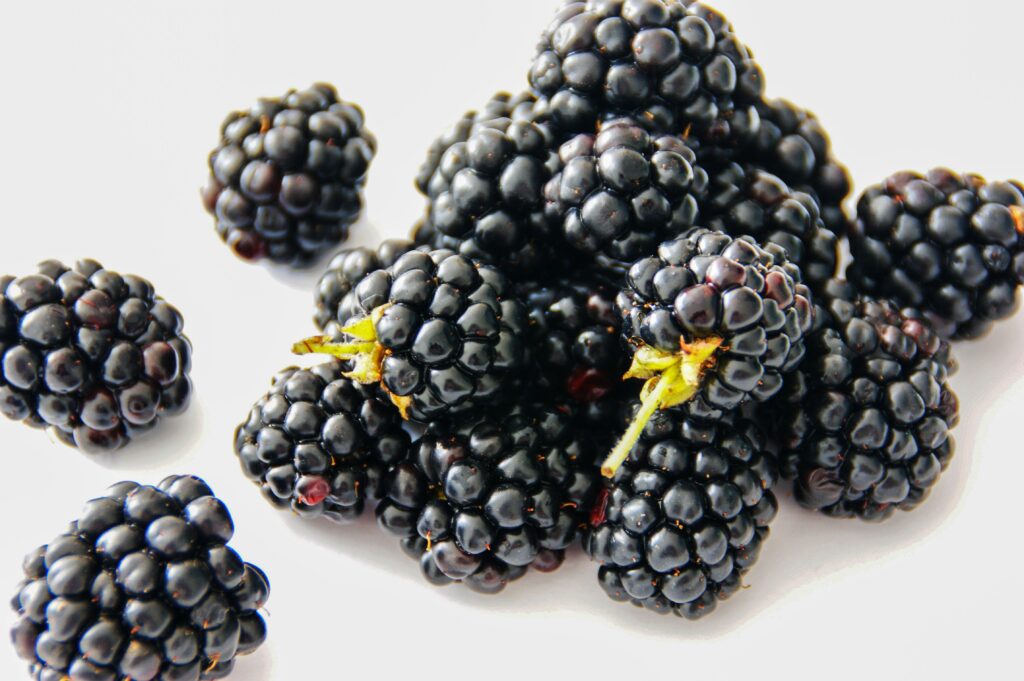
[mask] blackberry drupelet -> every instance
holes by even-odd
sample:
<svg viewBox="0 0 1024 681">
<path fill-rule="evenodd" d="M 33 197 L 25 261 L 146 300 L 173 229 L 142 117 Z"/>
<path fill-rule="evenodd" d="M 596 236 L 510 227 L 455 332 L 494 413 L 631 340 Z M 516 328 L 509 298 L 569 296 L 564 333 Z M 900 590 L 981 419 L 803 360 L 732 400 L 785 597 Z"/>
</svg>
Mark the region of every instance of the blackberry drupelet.
<svg viewBox="0 0 1024 681">
<path fill-rule="evenodd" d="M 979 175 L 960 175 L 940 167 L 922 175 L 910 172 L 898 173 L 864 191 L 857 204 L 857 218 L 848 235 L 853 259 L 847 270 L 847 278 L 863 292 L 920 310 L 943 337 L 955 339 L 982 337 L 994 322 L 1009 316 L 1018 308 L 1018 289 L 1024 281 L 1024 186 L 1015 181 L 987 182 Z"/>
<path fill-rule="evenodd" d="M 672 0 L 613 0 L 566 3 L 542 37 L 529 77 L 532 86 L 541 98 L 538 104 L 565 133 L 595 133 L 600 121 L 626 115 L 641 120 L 657 133 L 685 134 L 711 146 L 733 146 L 749 142 L 757 132 L 758 116 L 755 106 L 763 90 L 763 75 L 747 50 L 737 39 L 725 18 L 703 4 Z"/>
<path fill-rule="evenodd" d="M 598 485 L 593 449 L 585 433 L 578 431 L 564 408 L 544 401 L 529 400 L 529 404 L 474 420 L 434 425 L 414 448 L 407 460 L 394 467 L 385 482 L 386 495 L 376 509 L 380 526 L 402 538 L 404 549 L 418 558 L 427 579 L 440 585 L 459 580 L 479 592 L 496 593 L 531 565 L 545 572 L 557 568 L 578 534 Z"/>
<path fill-rule="evenodd" d="M 156 487 L 120 482 L 86 504 L 80 517 L 61 536 L 25 557 L 25 578 L 11 604 L 20 616 L 11 633 L 17 654 L 30 663 L 30 675 L 39 681 L 83 680 L 110 681 L 194 681 L 225 678 L 232 672 L 237 658 L 254 652 L 265 640 L 266 626 L 260 612 L 269 595 L 269 584 L 264 573 L 227 546 L 235 529 L 227 509 L 202 480 L 189 476 L 171 476 Z"/>
<path fill-rule="evenodd" d="M 650 422 L 628 458 L 602 492 L 591 513 L 591 527 L 584 539 L 585 552 L 601 565 L 597 578 L 610 598 L 695 620 L 713 611 L 719 601 L 727 599 L 743 587 L 743 576 L 757 560 L 778 505 L 770 489 L 777 478 L 777 464 L 765 450 L 765 437 L 751 421 L 710 423 L 693 421 L 676 412 L 661 412 Z"/>
<path fill-rule="evenodd" d="M 355 316 L 338 320 L 344 337 L 332 339 L 321 335 L 296 344 L 294 349 L 298 354 L 321 353 L 353 361 L 353 368 L 346 375 L 363 384 L 379 384 L 405 416 L 422 422 L 479 408 L 494 400 L 524 364 L 526 312 L 505 276 L 497 269 L 450 251 L 417 249 L 401 256 L 388 268 L 375 270 L 363 278 L 352 291 Z"/>
<path fill-rule="evenodd" d="M 802 505 L 836 517 L 854 517 L 878 521 L 890 517 L 896 509 L 913 510 L 924 500 L 955 452 L 950 430 L 958 421 L 958 402 L 946 380 L 955 368 L 949 348 L 923 319 L 900 311 L 891 303 L 859 295 L 852 284 L 838 280 L 828 283 L 818 314 L 819 328 L 808 337 L 807 356 L 801 368 L 787 378 L 785 388 L 772 404 L 785 474 L 795 479 L 795 496 Z"/>
<path fill-rule="evenodd" d="M 701 193 L 707 180 L 706 174 L 697 166 L 694 152 L 676 135 L 651 136 L 634 119 L 619 119 L 602 125 L 599 134 L 579 134 L 561 146 L 559 153 L 562 169 L 545 187 L 546 215 L 568 244 L 586 254 L 600 253 L 614 260 L 631 262 L 653 252 L 658 244 L 694 226 L 698 211 L 697 194 Z"/>
<path fill-rule="evenodd" d="M 206 209 L 216 217 L 216 231 L 238 256 L 246 260 L 268 259 L 278 264 L 305 265 L 347 237 L 348 229 L 362 210 L 361 191 L 377 145 L 373 135 L 364 129 L 364 114 L 357 105 L 341 101 L 332 85 L 320 83 L 304 90 L 290 90 L 283 97 L 261 99 L 248 110 L 230 113 L 221 126 L 221 142 L 209 156 L 210 178 L 201 195 Z"/>
<path fill-rule="evenodd" d="M 387 398 L 374 395 L 375 391 L 343 377 L 345 366 L 333 360 L 310 369 L 288 368 L 274 378 L 272 389 L 254 405 L 246 421 L 237 428 L 235 435 L 235 452 L 247 477 L 258 485 L 266 498 L 276 507 L 289 508 L 302 517 L 324 517 L 337 522 L 349 522 L 362 514 L 366 501 L 379 499 L 383 479 L 389 468 L 407 456 L 411 439 L 405 431 L 399 414 Z"/>
<path fill-rule="evenodd" d="M 91 454 L 118 449 L 137 435 L 154 427 L 162 416 L 174 415 L 186 410 L 192 390 L 190 379 L 191 345 L 182 332 L 182 314 L 156 294 L 152 285 L 142 277 L 114 273 L 92 260 L 79 261 L 73 269 L 53 260 L 41 263 L 37 274 L 0 279 L 0 414 L 45 429 L 61 441 Z"/>
</svg>

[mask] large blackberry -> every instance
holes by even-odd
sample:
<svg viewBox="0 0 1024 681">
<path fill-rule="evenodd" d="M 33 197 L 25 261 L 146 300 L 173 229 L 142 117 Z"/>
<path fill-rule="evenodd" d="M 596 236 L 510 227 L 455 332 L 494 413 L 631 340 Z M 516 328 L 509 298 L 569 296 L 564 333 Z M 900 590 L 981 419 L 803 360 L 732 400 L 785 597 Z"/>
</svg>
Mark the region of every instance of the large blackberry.
<svg viewBox="0 0 1024 681">
<path fill-rule="evenodd" d="M 527 325 L 524 305 L 514 297 L 510 283 L 499 270 L 447 250 L 415 250 L 400 256 L 390 268 L 373 270 L 353 288 L 355 317 L 339 321 L 344 338 L 315 337 L 299 343 L 294 348 L 298 354 L 323 353 L 354 362 L 352 371 L 345 374 L 364 384 L 379 383 L 406 417 L 424 421 L 477 408 L 496 398 L 509 376 L 515 373 L 524 363 L 523 334 Z"/>
<path fill-rule="evenodd" d="M 755 105 L 760 99 L 763 88 L 762 73 L 744 46 L 738 41 L 724 17 L 702 4 L 675 0 L 595 0 L 566 3 L 543 36 L 528 78 L 541 99 L 538 105 L 567 133 L 595 133 L 601 120 L 627 115 L 646 122 L 655 132 L 684 134 L 711 145 L 734 145 L 750 141 L 757 130 L 758 117 Z"/>
<path fill-rule="evenodd" d="M 362 208 L 361 190 L 377 145 L 373 136 L 363 128 L 364 114 L 357 105 L 340 101 L 333 86 L 321 83 L 304 90 L 290 90 L 283 97 L 261 99 L 247 111 L 231 112 L 222 124 L 220 145 L 209 155 L 210 178 L 202 193 L 205 208 L 215 216 L 217 232 L 236 254 L 247 260 L 266 258 L 281 264 L 306 264 L 347 237 L 348 227 L 356 220 Z"/>
<path fill-rule="evenodd" d="M 193 681 L 224 678 L 233 670 L 236 658 L 254 652 L 266 638 L 266 626 L 259 612 L 270 594 L 266 575 L 227 546 L 235 528 L 227 509 L 202 480 L 189 476 L 172 476 L 153 487 L 125 481 L 110 487 L 104 496 L 88 501 L 81 515 L 64 534 L 25 557 L 24 579 L 12 604 L 20 617 L 11 632 L 17 654 L 29 662 L 32 678 L 42 681 L 80 680 Z"/>
<path fill-rule="evenodd" d="M 923 501 L 954 453 L 954 443 L 949 431 L 958 421 L 958 403 L 946 380 L 954 366 L 948 347 L 924 320 L 901 312 L 891 303 L 860 296 L 851 284 L 838 280 L 828 283 L 818 315 L 819 329 L 809 336 L 807 356 L 801 368 L 786 378 L 785 388 L 772 404 L 785 474 L 795 478 L 795 496 L 800 503 L 833 516 L 883 520 L 897 509 L 911 510 Z"/>
<path fill-rule="evenodd" d="M 333 360 L 311 369 L 288 368 L 275 376 L 271 390 L 253 406 L 247 419 L 235 432 L 235 451 L 246 475 L 258 485 L 266 498 L 277 507 L 289 507 L 302 517 L 323 516 L 340 523 L 351 521 L 363 512 L 365 501 L 379 499 L 383 479 L 389 467 L 404 458 L 409 450 L 410 438 L 403 428 L 401 417 L 386 397 L 374 397 L 373 390 L 343 377 L 345 366 Z"/>
<path fill-rule="evenodd" d="M 91 453 L 118 449 L 138 434 L 155 426 L 161 416 L 178 414 L 187 407 L 192 389 L 190 379 L 191 345 L 182 332 L 183 321 L 179 311 L 155 294 L 152 284 L 136 275 L 119 275 L 90 260 L 79 261 L 72 269 L 53 259 L 40 264 L 38 274 L 0 278 L 0 413 L 35 427 L 46 427 L 58 440 Z"/>
<path fill-rule="evenodd" d="M 600 564 L 599 582 L 611 598 L 694 620 L 713 611 L 719 600 L 724 600 L 742 588 L 742 576 L 755 563 L 778 507 L 770 488 L 777 478 L 776 462 L 765 450 L 765 437 L 752 421 L 698 423 L 673 412 L 661 412 L 648 425 L 628 458 L 600 496 L 591 513 L 591 528 L 584 540 L 585 551 Z"/>
<path fill-rule="evenodd" d="M 585 253 L 602 253 L 614 260 L 630 262 L 653 252 L 658 244 L 694 226 L 698 210 L 696 195 L 702 191 L 707 179 L 704 171 L 697 167 L 694 152 L 676 135 L 650 136 L 634 119 L 620 119 L 603 124 L 599 133 L 580 134 L 563 144 L 559 152 L 562 169 L 545 187 L 546 213 L 550 222 L 557 227 L 568 244 Z"/>
<path fill-rule="evenodd" d="M 1018 288 L 1024 281 L 1024 186 L 1017 182 L 987 182 L 979 175 L 959 175 L 947 169 L 937 168 L 924 175 L 908 172 L 898 173 L 864 191 L 857 204 L 857 221 L 851 227 L 849 237 L 853 259 L 847 270 L 847 278 L 861 290 L 880 298 L 891 298 L 900 305 L 915 307 L 924 313 L 943 337 L 958 339 L 978 337 L 987 332 L 993 322 L 1010 316 L 1018 307 Z"/>
<path fill-rule="evenodd" d="M 531 399 L 529 405 L 457 424 L 435 424 L 413 450 L 407 460 L 394 467 L 385 482 L 386 495 L 376 509 L 381 526 L 402 538 L 406 550 L 419 556 L 425 576 L 437 584 L 460 580 L 474 589 L 493 594 L 531 565 L 546 572 L 560 565 L 566 548 L 574 543 L 597 487 L 597 471 L 593 464 L 594 453 L 586 435 L 573 427 L 571 415 L 547 401 Z"/>
</svg>

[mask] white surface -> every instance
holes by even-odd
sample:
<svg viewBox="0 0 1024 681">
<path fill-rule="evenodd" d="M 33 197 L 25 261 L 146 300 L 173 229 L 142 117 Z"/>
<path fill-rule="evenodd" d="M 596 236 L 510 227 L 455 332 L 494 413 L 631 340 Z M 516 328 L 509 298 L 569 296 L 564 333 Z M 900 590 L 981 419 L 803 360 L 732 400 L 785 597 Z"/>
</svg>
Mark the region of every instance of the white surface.
<svg viewBox="0 0 1024 681">
<path fill-rule="evenodd" d="M 1017 666 L 1024 583 L 1016 574 L 1024 555 L 1019 535 L 1024 397 L 1024 315 L 1000 326 L 987 339 L 959 347 L 961 370 L 954 383 L 963 403 L 957 457 L 926 506 L 880 526 L 834 521 L 801 511 L 787 498 L 747 590 L 695 625 L 610 602 L 596 585 L 593 567 L 578 555 L 553 575 L 531 575 L 497 597 L 481 597 L 459 587 L 434 589 L 368 517 L 352 528 L 301 522 L 268 506 L 239 472 L 231 447 L 232 430 L 278 369 L 293 362 L 287 351 L 293 339 L 312 331 L 312 273 L 287 275 L 240 263 L 219 243 L 197 197 L 222 115 L 255 99 L 323 78 L 363 105 L 381 145 L 367 191 L 368 215 L 355 229 L 357 244 L 404 233 L 422 209 L 411 179 L 430 140 L 467 108 L 480 105 L 497 89 L 522 89 L 537 35 L 548 20 L 556 0 L 426 2 L 349 2 L 3 3 L 0 9 L 1 272 L 26 273 L 42 258 L 94 257 L 116 270 L 146 275 L 186 316 L 186 331 L 195 344 L 195 401 L 187 414 L 115 456 L 90 459 L 23 426 L 0 419 L 4 482 L 0 502 L 0 587 L 14 589 L 22 554 L 59 533 L 86 500 L 121 478 L 155 482 L 168 473 L 197 472 L 231 505 L 238 527 L 234 546 L 272 576 L 268 644 L 236 667 L 237 681 L 360 678 L 609 678 L 956 678 L 975 672 L 1012 676 Z M 819 113 L 860 187 L 898 169 L 946 164 L 999 177 L 1024 175 L 1019 50 L 1020 7 L 996 0 L 827 3 L 810 0 L 719 0 L 766 70 L 770 94 L 796 100 Z M 23 665 L 6 646 L 0 654 L 0 679 L 25 679 Z"/>
</svg>

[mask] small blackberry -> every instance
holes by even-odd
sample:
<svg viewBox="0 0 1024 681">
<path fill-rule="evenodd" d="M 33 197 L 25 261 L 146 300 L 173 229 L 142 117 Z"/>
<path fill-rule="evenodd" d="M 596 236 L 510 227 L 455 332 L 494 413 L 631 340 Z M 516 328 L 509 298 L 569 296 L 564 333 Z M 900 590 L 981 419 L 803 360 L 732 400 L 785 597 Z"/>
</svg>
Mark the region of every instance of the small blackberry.
<svg viewBox="0 0 1024 681">
<path fill-rule="evenodd" d="M 514 297 L 511 285 L 500 270 L 447 250 L 420 250 L 404 253 L 387 269 L 378 269 L 365 276 L 352 291 L 355 316 L 338 322 L 344 337 L 333 339 L 322 336 L 305 340 L 293 347 L 298 354 L 321 353 L 353 361 L 353 370 L 345 375 L 365 384 L 379 384 L 407 418 L 425 421 L 478 408 L 497 398 L 507 379 L 524 365 L 523 335 L 527 324 L 524 305 Z"/>
<path fill-rule="evenodd" d="M 311 369 L 288 368 L 275 376 L 271 390 L 254 405 L 246 421 L 236 429 L 235 450 L 246 476 L 258 485 L 266 498 L 277 507 L 289 507 L 302 517 L 324 516 L 337 522 L 350 522 L 362 513 L 366 501 L 379 499 L 383 479 L 389 467 L 406 457 L 411 439 L 403 428 L 399 414 L 387 399 L 373 396 L 371 390 L 343 377 L 345 366 L 333 360 Z"/>
<path fill-rule="evenodd" d="M 584 539 L 584 549 L 600 565 L 599 582 L 612 599 L 695 620 L 713 611 L 720 600 L 725 600 L 743 587 L 743 576 L 757 560 L 778 505 L 770 489 L 777 478 L 776 462 L 765 451 L 765 437 L 752 422 L 700 424 L 672 412 L 660 412 L 648 425 L 628 458 L 602 492 L 591 513 L 591 527 Z"/>
<path fill-rule="evenodd" d="M 403 538 L 405 549 L 420 556 L 421 567 L 429 580 L 439 584 L 460 580 L 475 590 L 490 593 L 497 592 L 529 566 L 546 571 L 560 566 L 565 550 L 573 544 L 597 487 L 597 471 L 593 464 L 594 453 L 586 435 L 574 428 L 570 414 L 548 402 L 530 400 L 531 404 L 458 424 L 435 424 L 404 461 L 393 468 L 385 483 L 386 495 L 376 509 L 381 527 Z"/>
<path fill-rule="evenodd" d="M 653 252 L 658 244 L 694 226 L 698 210 L 696 194 L 702 191 L 707 179 L 702 169 L 696 167 L 696 156 L 680 137 L 673 135 L 651 136 L 633 119 L 620 119 L 603 124 L 598 134 L 579 134 L 561 146 L 559 153 L 562 169 L 545 187 L 546 213 L 550 222 L 558 227 L 567 243 L 586 254 L 602 253 L 614 260 L 630 262 Z"/>
<path fill-rule="evenodd" d="M 25 557 L 24 579 L 12 603 L 19 617 L 11 632 L 17 654 L 30 663 L 31 677 L 40 681 L 80 680 L 193 681 L 224 678 L 232 672 L 237 657 L 252 653 L 265 641 L 266 627 L 260 612 L 270 593 L 267 578 L 259 568 L 245 562 L 227 545 L 235 529 L 227 509 L 202 480 L 189 476 L 172 476 L 155 487 L 122 481 L 86 504 L 81 516 L 64 534 Z"/>
<path fill-rule="evenodd" d="M 890 303 L 859 295 L 851 284 L 838 280 L 828 283 L 818 314 L 819 329 L 808 337 L 807 356 L 801 368 L 788 377 L 784 389 L 770 407 L 775 416 L 784 472 L 795 479 L 795 496 L 801 504 L 833 516 L 885 520 L 897 509 L 911 510 L 923 501 L 954 453 L 954 443 L 949 431 L 958 421 L 958 402 L 946 381 L 954 366 L 948 347 L 922 318 L 907 316 Z"/>
<path fill-rule="evenodd" d="M 857 204 L 857 218 L 848 235 L 853 259 L 847 270 L 847 278 L 863 292 L 921 310 L 943 337 L 952 339 L 973 338 L 986 334 L 993 322 L 1010 316 L 1018 307 L 1018 289 L 1024 281 L 1024 186 L 1017 182 L 987 182 L 979 175 L 959 175 L 947 169 L 937 168 L 924 175 L 908 172 L 898 173 L 864 191 Z"/>
<path fill-rule="evenodd" d="M 191 344 L 182 333 L 183 319 L 179 312 L 155 293 L 152 284 L 136 275 L 119 275 L 90 260 L 79 261 L 73 269 L 53 260 L 40 263 L 38 274 L 0 279 L 0 414 L 47 430 L 59 440 L 89 453 L 115 450 L 156 425 L 161 416 L 180 414 L 187 407 L 192 389 L 190 380 Z"/>
<path fill-rule="evenodd" d="M 209 156 L 210 179 L 201 193 L 205 207 L 216 219 L 216 231 L 240 258 L 251 260 L 267 258 L 276 263 L 303 266 L 347 237 L 348 228 L 357 218 L 362 208 L 361 190 L 376 148 L 374 136 L 364 129 L 363 111 L 356 105 L 339 100 L 335 87 L 321 82 L 305 90 L 289 90 L 283 97 L 261 99 L 247 111 L 231 112 L 222 124 L 220 145 Z"/>
</svg>

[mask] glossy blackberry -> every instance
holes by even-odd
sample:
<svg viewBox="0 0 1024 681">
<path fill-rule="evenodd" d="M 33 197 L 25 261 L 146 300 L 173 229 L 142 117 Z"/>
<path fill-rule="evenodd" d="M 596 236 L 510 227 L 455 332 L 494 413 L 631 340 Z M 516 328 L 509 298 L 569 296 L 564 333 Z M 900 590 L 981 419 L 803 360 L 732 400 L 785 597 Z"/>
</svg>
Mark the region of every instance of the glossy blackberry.
<svg viewBox="0 0 1024 681">
<path fill-rule="evenodd" d="M 546 571 L 560 566 L 565 550 L 575 542 L 597 487 L 597 471 L 593 464 L 594 453 L 585 433 L 578 432 L 565 410 L 543 402 L 457 424 L 436 424 L 414 448 L 407 460 L 392 468 L 385 485 L 386 495 L 377 508 L 378 521 L 384 529 L 403 538 L 405 550 L 419 556 L 424 576 L 438 585 L 460 580 L 478 592 L 495 593 L 529 566 Z"/>
<path fill-rule="evenodd" d="M 941 167 L 922 175 L 909 172 L 897 173 L 878 185 L 867 188 L 858 201 L 856 222 L 851 226 L 849 238 L 853 259 L 847 270 L 847 278 L 864 292 L 880 298 L 889 298 L 901 305 L 917 308 L 924 313 L 943 337 L 955 339 L 980 337 L 989 330 L 993 322 L 1010 316 L 1018 307 L 1018 289 L 1024 281 L 1024 186 L 1017 182 L 987 182 L 979 175 L 960 175 Z"/>
<path fill-rule="evenodd" d="M 954 443 L 949 431 L 958 421 L 958 402 L 946 379 L 955 368 L 947 346 L 924 320 L 900 312 L 892 303 L 859 296 L 851 284 L 835 280 L 828 285 L 818 317 L 821 328 L 809 336 L 807 356 L 801 368 L 786 379 L 786 387 L 772 404 L 786 474 L 795 479 L 795 496 L 801 504 L 833 516 L 885 520 L 897 509 L 912 510 L 924 500 L 954 454 Z"/>
<path fill-rule="evenodd" d="M 800 268 L 804 283 L 814 289 L 836 276 L 838 257 L 838 238 L 823 222 L 818 202 L 809 194 L 792 190 L 778 177 L 753 167 L 730 163 L 710 173 L 710 179 L 706 196 L 701 204 L 701 220 L 709 228 L 735 236 L 747 235 L 762 243 L 770 243 L 784 248 L 789 260 Z"/>
<path fill-rule="evenodd" d="M 246 421 L 237 428 L 235 435 L 235 452 L 247 477 L 258 485 L 266 498 L 275 506 L 289 508 L 302 517 L 324 517 L 337 522 L 349 522 L 362 514 L 366 501 L 379 499 L 383 479 L 389 467 L 405 457 L 410 447 L 410 436 L 405 432 L 400 414 L 386 397 L 375 396 L 375 389 L 362 386 L 344 377 L 345 365 L 332 361 L 310 369 L 289 368 L 274 377 L 271 390 L 254 405 Z"/>
<path fill-rule="evenodd" d="M 79 680 L 114 681 L 194 681 L 225 678 L 232 672 L 237 658 L 254 652 L 265 640 L 266 627 L 260 612 L 269 595 L 269 584 L 262 570 L 244 561 L 227 545 L 235 529 L 227 509 L 202 480 L 189 476 L 172 476 L 155 487 L 122 481 L 85 505 L 81 516 L 64 534 L 25 557 L 25 578 L 11 604 L 19 616 L 11 635 L 17 654 L 28 662 L 32 678 L 41 681 Z"/>
<path fill-rule="evenodd" d="M 261 99 L 248 110 L 229 113 L 221 128 L 221 141 L 209 158 L 210 178 L 201 195 L 206 208 L 215 218 L 216 231 L 238 256 L 246 260 L 268 259 L 279 264 L 302 265 L 344 240 L 362 209 L 361 190 L 377 145 L 373 135 L 364 129 L 364 112 L 356 105 L 340 100 L 334 87 L 321 82 L 305 90 L 290 90 L 282 97 Z"/>
<path fill-rule="evenodd" d="M 777 510 L 777 501 L 770 490 L 778 474 L 774 459 L 765 453 L 765 437 L 752 422 L 699 424 L 672 412 L 660 412 L 647 427 L 629 457 L 603 491 L 591 512 L 591 528 L 583 540 L 586 552 L 601 565 L 598 575 L 600 585 L 612 599 L 695 620 L 713 611 L 717 604 L 743 588 L 743 576 L 757 559 Z"/>
<path fill-rule="evenodd" d="M 162 416 L 179 414 L 187 408 L 192 388 L 190 380 L 191 345 L 182 332 L 182 314 L 156 294 L 152 285 L 140 276 L 118 274 L 91 260 L 81 261 L 71 268 L 53 260 L 40 263 L 38 273 L 20 277 L 4 277 L 0 285 L 0 414 L 36 427 L 45 428 L 57 439 L 91 454 L 120 448 L 137 435 L 154 427 Z"/>
<path fill-rule="evenodd" d="M 568 244 L 584 253 L 601 253 L 614 260 L 630 262 L 653 252 L 658 244 L 694 226 L 698 211 L 697 194 L 702 191 L 707 179 L 703 170 L 697 167 L 694 152 L 676 135 L 650 136 L 634 119 L 620 119 L 603 124 L 599 133 L 577 135 L 561 146 L 559 153 L 562 169 L 545 187 L 546 213 Z"/>
<path fill-rule="evenodd" d="M 508 379 L 522 367 L 524 360 L 525 307 L 515 296 L 508 279 L 497 269 L 446 250 L 415 250 L 400 256 L 390 268 L 374 270 L 360 281 L 352 291 L 355 317 L 339 321 L 343 338 L 315 337 L 295 345 L 296 353 L 322 353 L 353 361 L 353 369 L 345 375 L 365 384 L 379 384 L 407 418 L 425 421 L 482 407 L 497 398 Z"/>
<path fill-rule="evenodd" d="M 764 87 L 761 71 L 724 17 L 702 4 L 671 0 L 593 0 L 565 4 L 542 37 L 529 77 L 532 86 L 541 98 L 539 104 L 559 128 L 569 133 L 595 133 L 599 121 L 626 115 L 646 122 L 655 132 L 683 134 L 713 145 L 735 145 L 752 139 L 759 123 L 755 106 Z"/>
</svg>

